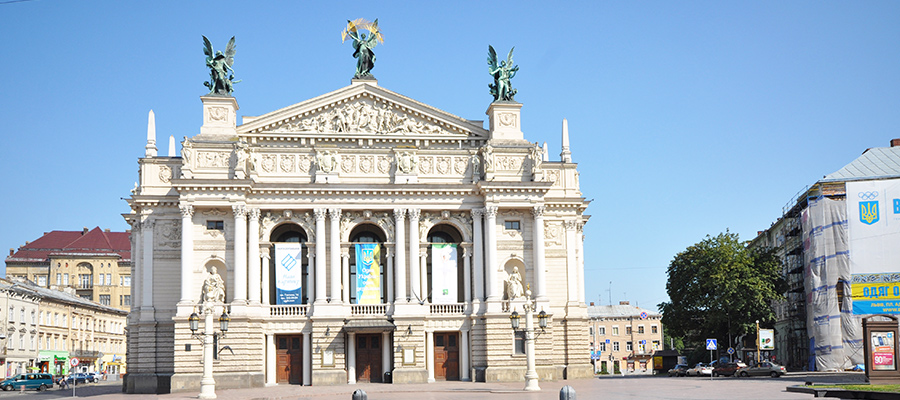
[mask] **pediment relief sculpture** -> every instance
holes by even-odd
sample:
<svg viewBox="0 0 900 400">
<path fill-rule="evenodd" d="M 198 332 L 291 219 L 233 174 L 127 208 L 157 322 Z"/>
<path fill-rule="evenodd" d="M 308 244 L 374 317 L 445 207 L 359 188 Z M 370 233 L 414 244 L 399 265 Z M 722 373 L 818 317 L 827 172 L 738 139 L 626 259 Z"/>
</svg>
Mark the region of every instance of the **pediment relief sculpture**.
<svg viewBox="0 0 900 400">
<path fill-rule="evenodd" d="M 376 102 L 358 101 L 331 108 L 317 114 L 283 123 L 271 132 L 279 132 L 295 133 L 306 132 L 331 133 L 345 132 L 350 133 L 402 134 L 415 134 L 438 135 L 449 134 L 449 131 L 437 125 L 398 111 L 390 104 Z"/>
</svg>

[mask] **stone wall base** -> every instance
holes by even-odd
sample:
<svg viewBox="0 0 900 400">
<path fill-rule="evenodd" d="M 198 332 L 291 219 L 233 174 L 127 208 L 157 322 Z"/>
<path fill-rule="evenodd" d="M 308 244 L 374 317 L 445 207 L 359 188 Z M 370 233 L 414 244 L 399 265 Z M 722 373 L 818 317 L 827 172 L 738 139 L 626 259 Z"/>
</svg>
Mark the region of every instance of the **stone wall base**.
<svg viewBox="0 0 900 400">
<path fill-rule="evenodd" d="M 216 382 L 216 389 L 230 389 L 260 387 L 265 386 L 265 377 L 263 373 L 255 372 L 245 372 L 243 373 L 214 373 L 213 376 Z M 199 391 L 202 374 L 186 373 L 180 373 L 171 376 L 171 392 Z"/>
<path fill-rule="evenodd" d="M 348 383 L 347 372 L 344 370 L 312 370 L 312 386 L 316 386 L 339 385 Z"/>
<path fill-rule="evenodd" d="M 570 364 L 565 367 L 565 380 L 580 379 L 585 379 L 594 377 L 592 364 Z"/>
<path fill-rule="evenodd" d="M 395 368 L 392 373 L 392 384 L 415 383 L 427 383 L 428 374 L 427 370 L 423 368 Z"/>
<path fill-rule="evenodd" d="M 166 394 L 170 393 L 172 374 L 136 373 L 126 373 L 124 377 L 123 386 L 123 392 L 130 394 Z"/>
<path fill-rule="evenodd" d="M 520 367 L 487 367 L 484 371 L 484 382 L 515 382 L 519 381 L 524 382 L 524 376 L 527 370 L 525 366 Z M 561 367 L 553 366 L 536 366 L 539 381 L 554 381 L 561 378 Z"/>
</svg>

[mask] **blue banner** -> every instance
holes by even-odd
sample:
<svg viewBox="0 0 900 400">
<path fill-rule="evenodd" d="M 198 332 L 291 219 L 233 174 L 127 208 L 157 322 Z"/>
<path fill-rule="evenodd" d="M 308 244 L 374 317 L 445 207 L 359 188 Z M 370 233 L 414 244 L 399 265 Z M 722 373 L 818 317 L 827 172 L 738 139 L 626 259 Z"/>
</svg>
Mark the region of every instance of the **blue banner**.
<svg viewBox="0 0 900 400">
<path fill-rule="evenodd" d="M 356 259 L 356 292 L 357 304 L 381 304 L 380 265 L 379 266 L 380 254 L 380 245 L 376 243 L 355 243 Z"/>
<path fill-rule="evenodd" d="M 275 243 L 275 273 L 276 295 L 276 304 L 281 305 L 302 304 L 302 243 Z"/>
</svg>

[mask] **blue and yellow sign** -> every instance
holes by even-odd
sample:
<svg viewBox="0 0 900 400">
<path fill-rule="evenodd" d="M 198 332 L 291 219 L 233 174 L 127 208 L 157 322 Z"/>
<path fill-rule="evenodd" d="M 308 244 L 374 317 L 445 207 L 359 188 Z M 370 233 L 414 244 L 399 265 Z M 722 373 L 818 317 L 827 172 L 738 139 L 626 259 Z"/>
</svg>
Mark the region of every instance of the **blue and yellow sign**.
<svg viewBox="0 0 900 400">
<path fill-rule="evenodd" d="M 859 214 L 860 221 L 866 224 L 871 225 L 879 221 L 879 208 L 878 201 L 859 201 L 860 212 L 860 216 Z"/>
<path fill-rule="evenodd" d="M 357 304 L 381 304 L 380 266 L 379 264 L 380 256 L 380 246 L 376 243 L 355 243 L 356 259 L 356 290 Z"/>
</svg>

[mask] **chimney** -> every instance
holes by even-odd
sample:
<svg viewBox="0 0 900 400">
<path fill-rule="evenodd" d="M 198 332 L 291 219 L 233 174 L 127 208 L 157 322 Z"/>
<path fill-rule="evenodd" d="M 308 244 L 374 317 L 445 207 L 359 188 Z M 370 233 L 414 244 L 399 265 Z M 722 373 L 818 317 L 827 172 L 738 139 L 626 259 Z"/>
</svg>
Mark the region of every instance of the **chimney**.
<svg viewBox="0 0 900 400">
<path fill-rule="evenodd" d="M 86 234 L 89 231 L 87 227 L 83 227 L 83 230 L 82 235 Z"/>
<path fill-rule="evenodd" d="M 619 301 L 619 305 L 628 305 L 631 303 L 628 301 Z"/>
<path fill-rule="evenodd" d="M 107 228 L 103 230 L 105 231 L 104 232 L 108 233 L 111 231 L 109 230 L 111 229 Z"/>
<path fill-rule="evenodd" d="M 900 138 L 895 138 L 890 141 L 890 147 L 896 147 L 900 146 Z"/>
<path fill-rule="evenodd" d="M 590 302 L 590 306 L 594 306 L 595 305 L 594 302 Z M 12 251 L 11 249 L 11 253 L 12 255 Z"/>
<path fill-rule="evenodd" d="M 15 255 L 14 254 L 14 249 L 10 248 L 9 251 L 9 256 Z M 592 304 L 593 306 L 593 303 Z"/>
</svg>

